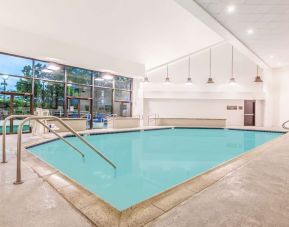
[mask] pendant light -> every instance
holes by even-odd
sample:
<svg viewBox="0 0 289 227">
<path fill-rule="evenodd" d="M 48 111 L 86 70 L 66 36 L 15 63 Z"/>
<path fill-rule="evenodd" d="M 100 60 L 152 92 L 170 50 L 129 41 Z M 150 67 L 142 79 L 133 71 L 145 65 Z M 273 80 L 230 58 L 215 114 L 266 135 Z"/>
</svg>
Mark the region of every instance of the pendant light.
<svg viewBox="0 0 289 227">
<path fill-rule="evenodd" d="M 144 82 L 145 84 L 149 83 L 149 80 L 147 74 L 144 78 Z"/>
<path fill-rule="evenodd" d="M 232 57 L 231 72 L 231 77 L 229 81 L 230 84 L 232 85 L 236 84 L 236 80 L 234 76 L 234 48 L 232 45 Z"/>
<path fill-rule="evenodd" d="M 190 63 L 190 57 L 189 55 L 188 62 L 188 77 L 186 83 L 186 85 L 192 85 L 193 84 L 191 76 L 191 72 L 190 74 L 191 70 Z"/>
<path fill-rule="evenodd" d="M 214 82 L 212 76 L 212 51 L 210 47 L 210 56 L 209 65 L 209 69 L 210 73 L 209 71 L 209 77 L 207 83 L 208 84 L 213 84 Z"/>
<path fill-rule="evenodd" d="M 168 75 L 169 75 L 168 69 L 168 65 L 167 63 L 166 70 L 166 75 L 165 82 L 164 83 L 166 84 L 170 84 L 171 83 L 170 79 Z"/>
<path fill-rule="evenodd" d="M 259 67 L 257 64 L 257 74 L 255 78 L 254 82 L 259 83 L 263 82 L 263 81 L 260 76 L 259 73 Z"/>
</svg>

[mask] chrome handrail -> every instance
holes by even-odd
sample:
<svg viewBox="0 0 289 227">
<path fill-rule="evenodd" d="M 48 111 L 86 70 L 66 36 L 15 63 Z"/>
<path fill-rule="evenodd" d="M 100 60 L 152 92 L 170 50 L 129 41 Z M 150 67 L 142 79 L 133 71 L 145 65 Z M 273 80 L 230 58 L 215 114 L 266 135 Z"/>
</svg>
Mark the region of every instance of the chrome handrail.
<svg viewBox="0 0 289 227">
<path fill-rule="evenodd" d="M 6 117 L 3 122 L 2 129 L 2 163 L 7 163 L 6 158 L 6 125 L 7 121 L 12 119 L 15 118 L 25 118 L 33 115 L 11 115 L 7 117 Z"/>
<path fill-rule="evenodd" d="M 289 124 L 289 119 L 288 121 L 285 121 L 282 125 L 283 129 L 289 130 L 288 126 L 287 128 L 286 125 L 288 122 Z"/>
<path fill-rule="evenodd" d="M 156 114 L 149 114 L 147 115 L 148 119 L 148 126 L 150 126 L 150 119 L 154 119 L 155 121 L 155 126 L 157 126 L 157 119 L 159 119 L 159 114 L 155 113 Z M 150 116 L 155 116 L 152 118 L 150 118 Z"/>
<path fill-rule="evenodd" d="M 81 151 L 65 139 L 59 134 L 56 132 L 51 128 L 44 123 L 40 121 L 42 120 L 36 120 L 36 121 L 51 132 L 55 135 L 61 140 L 65 143 L 70 146 L 75 150 L 83 157 L 85 156 Z"/>
<path fill-rule="evenodd" d="M 4 127 L 2 131 L 3 132 L 2 139 L 2 163 L 7 163 L 6 158 L 6 125 L 7 121 L 16 118 L 25 118 L 34 116 L 36 115 L 11 115 L 6 118 L 5 118 L 3 122 L 3 126 L 1 127 Z M 75 150 L 79 153 L 80 153 L 83 158 L 84 156 L 84 154 L 77 148 L 66 140 L 56 132 L 52 129 L 50 128 L 42 122 L 39 120 L 35 120 L 39 123 L 44 127 L 48 129 L 49 130 L 60 139 L 65 143 L 72 147 Z"/>
<path fill-rule="evenodd" d="M 29 120 L 38 120 L 51 119 L 56 121 L 63 125 L 69 131 L 77 137 L 90 148 L 94 151 L 102 158 L 107 162 L 115 169 L 116 169 L 116 166 L 107 158 L 93 146 L 89 143 L 83 138 L 74 130 L 62 120 L 60 118 L 53 116 L 32 116 L 25 118 L 20 124 L 18 128 L 17 143 L 17 165 L 16 180 L 14 184 L 19 184 L 23 183 L 21 179 L 21 152 L 22 134 L 23 124 Z"/>
</svg>

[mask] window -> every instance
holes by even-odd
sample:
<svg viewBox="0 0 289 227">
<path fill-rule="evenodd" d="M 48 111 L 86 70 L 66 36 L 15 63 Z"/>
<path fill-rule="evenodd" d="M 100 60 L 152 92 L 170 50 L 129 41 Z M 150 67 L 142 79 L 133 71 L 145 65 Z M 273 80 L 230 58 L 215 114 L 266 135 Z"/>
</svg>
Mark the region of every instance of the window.
<svg viewBox="0 0 289 227">
<path fill-rule="evenodd" d="M 131 90 L 131 83 L 132 79 L 124 77 L 118 76 L 116 76 L 115 79 L 115 87 L 116 89 Z"/>
<path fill-rule="evenodd" d="M 10 76 L 6 75 L 1 75 L 0 78 L 1 83 L 0 84 L 0 91 L 7 92 L 28 93 L 31 93 L 32 91 L 32 79 L 27 78 Z"/>
<path fill-rule="evenodd" d="M 38 80 L 35 81 L 34 92 L 34 107 L 37 108 L 49 109 L 50 115 L 61 117 L 65 116 L 64 115 L 64 84 L 60 83 L 56 83 Z"/>
<path fill-rule="evenodd" d="M 64 70 L 64 66 L 53 63 L 51 63 L 40 61 L 35 61 L 35 77 L 37 78 L 51 80 L 60 81 L 64 81 L 65 74 Z"/>
<path fill-rule="evenodd" d="M 115 91 L 115 101 L 125 101 L 130 102 L 131 100 L 131 93 L 130 91 L 116 90 Z"/>
<path fill-rule="evenodd" d="M 0 54 L 0 73 L 2 74 L 9 75 L 24 76 L 31 77 L 32 75 L 32 60 L 24 58 L 18 57 L 2 54 Z"/>
<path fill-rule="evenodd" d="M 76 97 L 87 98 L 91 98 L 91 87 L 87 86 L 85 86 L 74 84 L 67 84 L 67 96 Z"/>
<path fill-rule="evenodd" d="M 111 114 L 112 112 L 112 89 L 99 88 L 95 88 L 94 95 L 94 115 L 100 113 Z"/>
<path fill-rule="evenodd" d="M 123 102 L 114 102 L 114 113 L 121 117 L 130 117 L 131 115 L 131 103 Z"/>
<path fill-rule="evenodd" d="M 95 86 L 102 87 L 113 88 L 113 77 L 110 78 L 112 79 L 108 79 L 106 78 L 104 73 L 98 72 L 94 72 L 94 81 L 95 79 L 94 84 Z"/>
<path fill-rule="evenodd" d="M 71 67 L 67 67 L 67 82 L 71 83 L 75 83 L 87 85 L 91 85 L 92 83 L 92 71 L 80 68 Z"/>
</svg>

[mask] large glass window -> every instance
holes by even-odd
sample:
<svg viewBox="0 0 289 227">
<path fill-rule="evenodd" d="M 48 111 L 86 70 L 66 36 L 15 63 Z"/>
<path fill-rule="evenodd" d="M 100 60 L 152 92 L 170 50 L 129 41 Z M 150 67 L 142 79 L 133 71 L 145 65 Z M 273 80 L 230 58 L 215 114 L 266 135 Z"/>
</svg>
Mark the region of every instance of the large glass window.
<svg viewBox="0 0 289 227">
<path fill-rule="evenodd" d="M 131 101 L 131 92 L 129 91 L 119 90 L 115 90 L 115 101 L 129 101 L 127 102 Z"/>
<path fill-rule="evenodd" d="M 94 114 L 98 114 L 102 113 L 107 114 L 111 114 L 112 112 L 112 89 L 99 88 L 95 88 L 94 95 Z"/>
<path fill-rule="evenodd" d="M 94 81 L 95 79 L 94 84 L 95 86 L 102 87 L 113 88 L 113 79 L 114 77 L 110 75 L 110 76 L 107 77 L 107 75 L 103 73 L 99 72 L 95 72 L 94 75 Z"/>
<path fill-rule="evenodd" d="M 32 75 L 32 60 L 24 58 L 18 57 L 2 54 L 0 54 L 0 73 L 3 74 L 11 75 L 24 76 L 31 77 Z"/>
<path fill-rule="evenodd" d="M 38 78 L 50 80 L 60 81 L 64 81 L 65 74 L 64 70 L 64 66 L 53 63 L 51 63 L 40 61 L 35 61 L 35 77 Z"/>
<path fill-rule="evenodd" d="M 48 109 L 50 114 L 51 115 L 61 117 L 65 116 L 64 115 L 64 84 L 60 83 L 55 83 L 39 80 L 35 80 L 34 93 L 34 106 L 35 108 L 39 108 Z"/>
<path fill-rule="evenodd" d="M 114 113 L 121 117 L 130 117 L 131 115 L 131 103 L 125 102 L 114 102 L 114 107 L 113 105 L 114 111 Z"/>
<path fill-rule="evenodd" d="M 6 75 L 1 75 L 0 78 L 1 83 L 0 84 L 0 91 L 4 92 L 8 92 L 25 93 L 31 93 L 32 91 L 32 79 L 27 78 L 10 76 Z"/>
<path fill-rule="evenodd" d="M 92 71 L 80 68 L 72 67 L 67 67 L 67 82 L 72 83 L 83 84 L 87 85 L 91 85 L 92 83 Z"/>
<path fill-rule="evenodd" d="M 67 84 L 67 96 L 76 97 L 87 98 L 91 98 L 91 87 L 87 86 L 85 86 L 74 84 Z"/>
<path fill-rule="evenodd" d="M 129 78 L 120 76 L 116 76 L 115 79 L 115 88 L 118 89 L 131 90 L 131 81 L 133 81 Z"/>
</svg>

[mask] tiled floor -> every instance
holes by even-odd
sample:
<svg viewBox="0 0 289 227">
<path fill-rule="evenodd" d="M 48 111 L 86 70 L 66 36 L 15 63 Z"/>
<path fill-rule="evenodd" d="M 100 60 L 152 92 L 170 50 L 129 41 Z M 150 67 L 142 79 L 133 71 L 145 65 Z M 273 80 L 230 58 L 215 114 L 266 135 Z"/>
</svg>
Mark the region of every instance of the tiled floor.
<svg viewBox="0 0 289 227">
<path fill-rule="evenodd" d="M 270 226 L 282 227 L 289 226 L 289 135 L 280 143 L 267 148 L 265 152 L 238 169 L 176 207 L 170 210 L 159 218 L 146 225 L 149 226 L 230 226 Z M 76 210 L 59 194 L 47 183 L 40 178 L 29 168 L 23 163 L 22 169 L 24 184 L 20 185 L 14 185 L 16 164 L 15 162 L 16 136 L 9 136 L 7 141 L 8 151 L 8 164 L 0 164 L 0 227 L 10 227 L 59 226 L 63 227 L 70 226 L 94 226 Z M 26 134 L 23 139 L 26 142 L 37 139 L 37 137 L 31 138 L 31 136 Z"/>
</svg>

